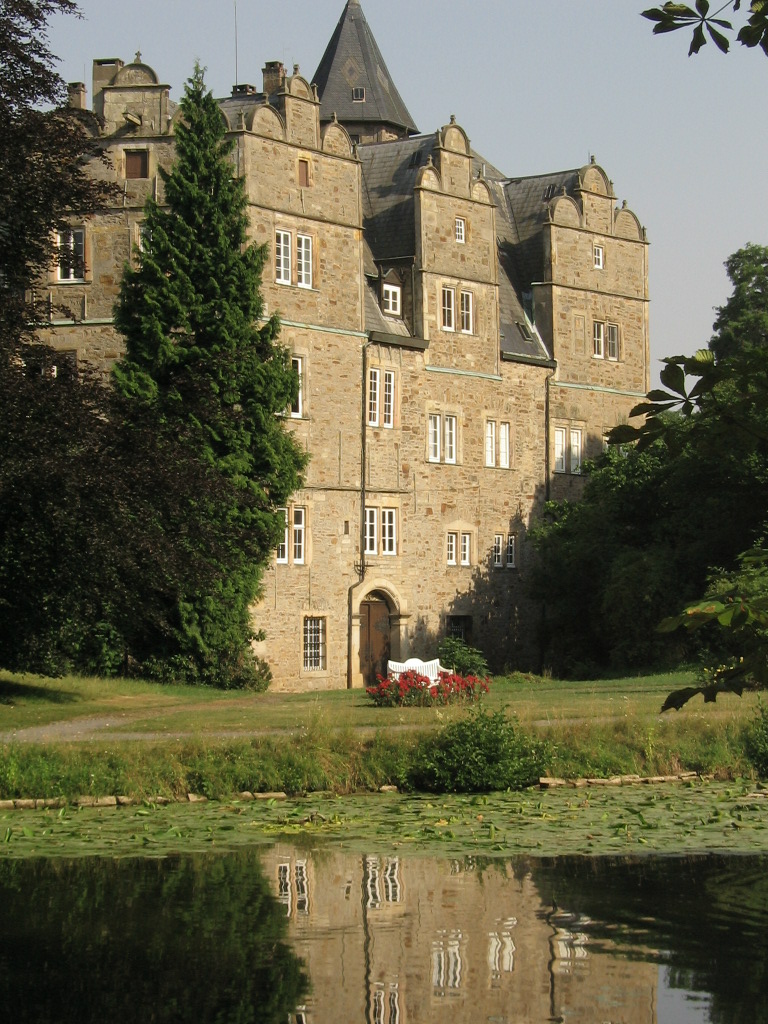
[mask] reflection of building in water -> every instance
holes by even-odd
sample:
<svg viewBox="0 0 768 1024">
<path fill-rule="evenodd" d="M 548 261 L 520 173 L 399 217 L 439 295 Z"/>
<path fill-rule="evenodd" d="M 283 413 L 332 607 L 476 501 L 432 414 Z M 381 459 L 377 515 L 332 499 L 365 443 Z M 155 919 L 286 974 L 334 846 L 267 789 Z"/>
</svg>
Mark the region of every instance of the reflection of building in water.
<svg viewBox="0 0 768 1024">
<path fill-rule="evenodd" d="M 639 1024 L 655 1024 L 657 973 L 655 964 L 618 960 L 589 945 L 589 919 L 544 905 L 529 873 L 515 874 L 511 863 L 500 861 L 480 866 L 470 858 L 463 861 L 348 855 L 341 851 L 323 850 L 307 855 L 281 845 L 264 856 L 264 865 L 277 897 L 286 906 L 291 942 L 306 962 L 312 985 L 312 997 L 296 1013 L 289 1024 L 335 1024 L 358 1021 L 368 1024 L 472 1024 L 490 1018 L 502 1024 L 536 1024 L 558 1018 L 572 1024 L 601 1024 L 605 1021 Z"/>
</svg>

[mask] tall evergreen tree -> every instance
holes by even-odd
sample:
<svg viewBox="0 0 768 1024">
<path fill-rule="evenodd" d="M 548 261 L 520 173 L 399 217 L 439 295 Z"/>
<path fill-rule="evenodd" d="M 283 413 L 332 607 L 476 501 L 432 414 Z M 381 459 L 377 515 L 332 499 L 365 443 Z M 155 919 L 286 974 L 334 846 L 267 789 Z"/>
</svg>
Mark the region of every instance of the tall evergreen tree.
<svg viewBox="0 0 768 1024">
<path fill-rule="evenodd" d="M 209 523 L 211 531 L 226 541 L 214 585 L 195 591 L 179 587 L 176 665 L 189 676 L 220 685 L 244 685 L 252 679 L 250 607 L 257 595 L 263 567 L 285 527 L 280 508 L 299 485 L 306 458 L 292 436 L 285 431 L 279 414 L 297 397 L 298 381 L 286 351 L 277 342 L 279 323 L 274 316 L 260 326 L 263 308 L 259 287 L 267 249 L 247 243 L 247 204 L 243 182 L 235 176 L 222 115 L 197 66 L 181 102 L 182 120 L 176 131 L 176 160 L 171 172 L 161 172 L 165 186 L 165 206 L 150 201 L 146 209 L 145 241 L 136 266 L 126 270 L 116 311 L 116 323 L 127 340 L 126 356 L 114 371 L 119 392 L 154 410 L 164 429 L 184 428 L 204 460 L 223 476 L 233 498 L 226 511 L 192 494 L 191 514 Z"/>
</svg>

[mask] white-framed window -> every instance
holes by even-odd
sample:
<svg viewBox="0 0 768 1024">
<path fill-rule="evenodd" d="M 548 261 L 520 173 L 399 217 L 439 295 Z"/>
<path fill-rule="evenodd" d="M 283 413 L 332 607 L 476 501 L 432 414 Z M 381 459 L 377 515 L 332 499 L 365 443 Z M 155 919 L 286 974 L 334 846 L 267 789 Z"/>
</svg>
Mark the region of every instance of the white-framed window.
<svg viewBox="0 0 768 1024">
<path fill-rule="evenodd" d="M 448 532 L 447 536 L 446 559 L 448 565 L 457 565 L 457 548 L 458 536 L 456 532 Z"/>
<path fill-rule="evenodd" d="M 472 334 L 474 327 L 473 314 L 473 292 L 462 290 L 460 293 L 460 313 L 461 333 Z"/>
<path fill-rule="evenodd" d="M 401 316 L 401 295 L 402 291 L 400 286 L 384 283 L 382 289 L 382 309 L 384 313 L 393 316 Z"/>
<path fill-rule="evenodd" d="M 617 324 L 608 323 L 606 327 L 606 353 L 609 360 L 617 361 L 619 358 L 619 329 Z"/>
<path fill-rule="evenodd" d="M 455 331 L 455 290 L 447 286 L 442 286 L 442 329 L 448 331 Z"/>
<path fill-rule="evenodd" d="M 428 460 L 431 462 L 440 462 L 441 458 L 441 415 L 432 413 L 428 416 Z"/>
<path fill-rule="evenodd" d="M 583 430 L 579 427 L 556 427 L 554 431 L 554 441 L 555 445 L 554 456 L 554 473 L 563 473 L 580 474 L 583 455 Z"/>
<path fill-rule="evenodd" d="M 464 218 L 456 217 L 455 220 L 455 239 L 457 243 L 464 244 L 466 240 L 466 222 Z"/>
<path fill-rule="evenodd" d="M 603 246 L 599 244 L 595 244 L 593 248 L 593 260 L 594 268 L 601 270 L 604 268 L 604 250 Z"/>
<path fill-rule="evenodd" d="M 291 404 L 290 411 L 291 418 L 302 418 L 303 414 L 303 359 L 299 356 L 291 356 L 291 363 L 292 367 L 298 377 L 299 385 L 296 400 Z"/>
<path fill-rule="evenodd" d="M 605 324 L 596 320 L 593 324 L 593 356 L 600 359 L 604 358 L 605 346 Z"/>
<path fill-rule="evenodd" d="M 377 368 L 370 368 L 368 375 L 368 401 L 367 405 L 368 411 L 368 426 L 379 426 L 380 379 L 380 370 Z"/>
<path fill-rule="evenodd" d="M 470 565 L 471 559 L 471 533 L 461 533 L 461 547 L 460 551 L 461 557 L 461 565 L 466 566 Z"/>
<path fill-rule="evenodd" d="M 307 288 L 312 288 L 312 237 L 304 234 L 297 234 L 296 256 L 297 268 L 297 283 L 298 287 Z"/>
<path fill-rule="evenodd" d="M 566 473 L 566 428 L 556 427 L 554 430 L 554 473 Z"/>
<path fill-rule="evenodd" d="M 392 556 L 397 554 L 397 510 L 393 508 L 383 508 L 381 513 L 382 517 L 381 533 L 382 535 L 382 554 Z"/>
<path fill-rule="evenodd" d="M 383 376 L 382 415 L 382 423 L 385 428 L 392 428 L 394 425 L 395 401 L 395 373 L 391 370 L 385 370 Z"/>
<path fill-rule="evenodd" d="M 324 617 L 310 616 L 305 616 L 303 626 L 303 667 L 305 671 L 323 671 L 326 667 L 326 621 Z"/>
<path fill-rule="evenodd" d="M 365 102 L 366 95 L 365 91 L 365 87 L 352 87 L 352 96 L 353 102 Z"/>
<path fill-rule="evenodd" d="M 503 567 L 503 562 L 502 558 L 503 552 L 503 535 L 499 534 L 494 536 L 494 540 L 492 556 L 492 563 L 494 567 Z"/>
<path fill-rule="evenodd" d="M 508 469 L 510 466 L 510 423 L 501 421 L 499 431 L 499 467 Z"/>
<path fill-rule="evenodd" d="M 288 563 L 288 508 L 281 508 L 276 510 L 284 516 L 284 531 L 283 536 L 277 547 L 276 554 L 276 559 L 277 563 L 284 564 Z"/>
<path fill-rule="evenodd" d="M 517 541 L 517 537 L 515 533 L 510 533 L 507 538 L 506 565 L 507 568 L 516 568 Z"/>
<path fill-rule="evenodd" d="M 277 283 L 286 284 L 291 284 L 291 236 L 289 232 L 277 230 L 275 234 L 275 278 Z"/>
<path fill-rule="evenodd" d="M 85 230 L 81 228 L 75 228 L 57 234 L 57 247 L 59 252 L 58 269 L 58 281 L 73 281 L 80 282 L 85 280 Z"/>
<path fill-rule="evenodd" d="M 492 467 L 496 465 L 496 421 L 488 420 L 485 427 L 485 466 Z"/>
<path fill-rule="evenodd" d="M 457 460 L 457 417 L 452 414 L 445 415 L 445 462 L 451 464 L 455 464 Z"/>
<path fill-rule="evenodd" d="M 306 539 L 306 508 L 299 506 L 294 506 L 293 510 L 292 525 L 292 537 L 293 559 L 294 564 L 304 564 L 305 559 Z"/>
<path fill-rule="evenodd" d="M 365 540 L 365 554 L 378 555 L 378 509 L 374 508 L 365 508 L 364 532 Z"/>
</svg>

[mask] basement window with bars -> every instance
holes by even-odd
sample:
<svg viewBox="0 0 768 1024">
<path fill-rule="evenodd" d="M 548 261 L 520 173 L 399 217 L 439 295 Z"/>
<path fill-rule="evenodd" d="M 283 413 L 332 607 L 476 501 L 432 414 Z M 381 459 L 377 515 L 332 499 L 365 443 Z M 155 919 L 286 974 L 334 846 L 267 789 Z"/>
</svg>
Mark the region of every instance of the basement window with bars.
<svg viewBox="0 0 768 1024">
<path fill-rule="evenodd" d="M 326 621 L 324 617 L 310 616 L 305 616 L 303 627 L 303 667 L 305 671 L 323 671 L 326 667 Z"/>
</svg>

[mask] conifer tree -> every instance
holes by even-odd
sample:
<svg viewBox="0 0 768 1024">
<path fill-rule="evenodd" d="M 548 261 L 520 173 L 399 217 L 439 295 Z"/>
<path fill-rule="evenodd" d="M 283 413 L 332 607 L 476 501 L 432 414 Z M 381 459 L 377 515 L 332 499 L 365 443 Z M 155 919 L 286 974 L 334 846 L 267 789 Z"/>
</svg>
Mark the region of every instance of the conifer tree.
<svg viewBox="0 0 768 1024">
<path fill-rule="evenodd" d="M 236 179 L 223 117 L 211 93 L 206 90 L 203 71 L 197 66 L 181 102 L 182 120 L 176 129 L 176 160 L 170 172 L 162 172 L 166 204 L 148 203 L 144 239 L 137 266 L 126 270 L 116 311 L 116 323 L 126 339 L 126 356 L 114 371 L 118 390 L 156 412 L 163 429 L 173 431 L 177 425 L 193 437 L 200 456 L 222 476 L 233 499 L 226 512 L 190 493 L 190 514 L 205 521 L 219 542 L 215 585 L 196 592 L 179 589 L 176 649 L 160 652 L 167 668 L 170 659 L 177 675 L 225 686 L 253 685 L 255 668 L 249 646 L 252 631 L 249 609 L 257 595 L 263 566 L 284 530 L 284 518 L 279 509 L 299 485 L 306 458 L 278 416 L 297 396 L 298 381 L 287 353 L 277 342 L 279 325 L 275 316 L 260 325 L 263 307 L 259 288 L 267 250 L 247 242 L 247 206 L 243 180 Z"/>
</svg>

